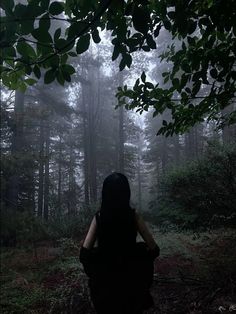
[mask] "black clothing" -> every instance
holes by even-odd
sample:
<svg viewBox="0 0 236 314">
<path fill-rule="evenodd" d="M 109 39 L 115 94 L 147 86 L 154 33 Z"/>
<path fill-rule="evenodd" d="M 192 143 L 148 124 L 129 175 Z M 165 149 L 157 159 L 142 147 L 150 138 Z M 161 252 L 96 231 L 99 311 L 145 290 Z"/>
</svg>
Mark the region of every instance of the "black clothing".
<svg viewBox="0 0 236 314">
<path fill-rule="evenodd" d="M 103 211 L 98 211 L 96 214 L 97 236 L 98 246 L 100 252 L 105 255 L 108 254 L 109 256 L 113 255 L 117 255 L 117 251 L 121 255 L 127 255 L 127 253 L 134 250 L 136 243 L 137 232 L 137 228 L 135 218 L 135 212 L 132 208 L 127 208 L 124 216 L 120 210 L 120 212 L 112 211 L 104 214 Z M 111 216 L 110 212 L 113 214 Z"/>
<path fill-rule="evenodd" d="M 80 260 L 84 267 L 84 269 L 89 278 L 89 284 L 91 296 L 94 306 L 98 314 L 134 314 L 139 313 L 153 305 L 153 301 L 149 291 L 153 278 L 153 261 L 159 254 L 159 247 L 152 251 L 148 250 L 146 244 L 142 242 L 136 243 L 136 229 L 135 236 L 131 237 L 132 241 L 126 238 L 127 242 L 123 241 L 117 242 L 107 250 L 104 245 L 99 246 L 99 232 L 100 226 L 99 214 L 96 215 L 98 234 L 98 246 L 90 250 L 82 247 L 80 253 Z M 120 224 L 120 233 L 126 232 Z M 121 236 L 121 240 L 126 239 Z"/>
</svg>

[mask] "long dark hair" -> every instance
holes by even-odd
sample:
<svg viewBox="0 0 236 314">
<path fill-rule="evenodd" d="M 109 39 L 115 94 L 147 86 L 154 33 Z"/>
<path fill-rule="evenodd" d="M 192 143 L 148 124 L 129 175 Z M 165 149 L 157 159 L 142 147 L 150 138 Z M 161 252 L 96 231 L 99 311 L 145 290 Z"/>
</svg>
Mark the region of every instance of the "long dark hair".
<svg viewBox="0 0 236 314">
<path fill-rule="evenodd" d="M 135 242 L 136 236 L 136 229 L 134 215 L 134 210 L 130 206 L 130 188 L 128 180 L 125 175 L 120 173 L 114 172 L 105 179 L 103 184 L 102 193 L 102 199 L 101 206 L 99 214 L 98 231 L 98 245 L 102 248 L 110 248 L 114 246 L 119 246 L 126 247 L 131 245 Z"/>
<path fill-rule="evenodd" d="M 128 180 L 125 175 L 124 175 L 120 173 L 114 172 L 105 179 L 103 183 L 102 193 L 101 212 L 105 212 L 108 211 L 111 213 L 117 214 L 124 211 L 128 209 L 130 209 L 130 188 Z"/>
</svg>

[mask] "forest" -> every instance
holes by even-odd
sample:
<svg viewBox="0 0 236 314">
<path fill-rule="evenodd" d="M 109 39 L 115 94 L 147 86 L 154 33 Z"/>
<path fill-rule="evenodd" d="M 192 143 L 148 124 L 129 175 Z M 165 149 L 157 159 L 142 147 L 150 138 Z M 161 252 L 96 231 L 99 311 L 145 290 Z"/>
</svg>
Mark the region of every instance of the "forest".
<svg viewBox="0 0 236 314">
<path fill-rule="evenodd" d="M 131 204 L 144 218 L 160 247 L 161 253 L 154 263 L 154 278 L 151 292 L 154 299 L 154 307 L 144 313 L 168 313 L 191 314 L 236 313 L 236 60 L 236 5 L 234 0 L 180 0 L 176 1 L 152 0 L 60 0 L 0 0 L 0 18 L 1 158 L 0 213 L 1 217 L 0 304 L 1 313 L 69 313 L 90 314 L 95 313 L 90 297 L 86 275 L 79 261 L 80 248 L 91 221 L 101 204 L 101 190 L 104 179 L 114 171 L 127 175 L 131 189 Z"/>
</svg>

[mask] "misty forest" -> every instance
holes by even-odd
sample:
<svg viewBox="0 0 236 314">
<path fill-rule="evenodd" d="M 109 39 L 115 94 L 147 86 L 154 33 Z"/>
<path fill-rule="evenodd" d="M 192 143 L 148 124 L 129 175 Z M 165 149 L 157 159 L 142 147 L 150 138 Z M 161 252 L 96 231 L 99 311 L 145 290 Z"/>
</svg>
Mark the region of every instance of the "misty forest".
<svg viewBox="0 0 236 314">
<path fill-rule="evenodd" d="M 111 172 L 120 172 L 127 176 L 131 189 L 131 206 L 142 215 L 160 248 L 160 256 L 154 261 L 154 276 L 151 291 L 155 305 L 144 313 L 185 314 L 236 313 L 236 82 L 236 4 L 234 0 L 44 0 L 0 0 L 1 25 L 0 35 L 1 115 L 1 301 L 1 313 L 95 313 L 90 297 L 87 278 L 79 259 L 80 247 L 94 215 L 100 208 L 102 183 Z"/>
</svg>

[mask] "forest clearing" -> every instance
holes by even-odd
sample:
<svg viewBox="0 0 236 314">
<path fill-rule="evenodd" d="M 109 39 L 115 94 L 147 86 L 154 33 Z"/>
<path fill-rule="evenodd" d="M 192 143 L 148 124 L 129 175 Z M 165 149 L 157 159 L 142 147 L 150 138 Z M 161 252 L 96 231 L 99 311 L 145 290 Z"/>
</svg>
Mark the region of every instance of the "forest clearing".
<svg viewBox="0 0 236 314">
<path fill-rule="evenodd" d="M 236 237 L 235 231 L 231 229 L 220 229 L 198 233 L 170 231 L 162 234 L 157 228 L 153 227 L 156 240 L 160 245 L 161 255 L 155 262 L 155 271 L 152 292 L 156 306 L 145 313 L 184 313 L 189 314 L 232 313 L 236 312 L 236 270 L 235 266 L 236 256 L 236 249 L 235 245 Z M 2 265 L 1 272 L 1 314 L 14 313 L 68 313 L 89 314 L 95 313 L 90 300 L 87 284 L 87 278 L 83 271 L 82 266 L 79 262 L 79 242 L 65 237 L 59 241 L 54 248 L 50 242 L 38 243 L 37 254 L 30 248 L 11 248 L 3 249 L 1 253 L 1 261 Z"/>
<path fill-rule="evenodd" d="M 0 179 L 1 309 L 1 314 L 92 314 L 99 311 L 94 300 L 103 302 L 102 289 L 92 290 L 88 284 L 81 252 L 86 256 L 88 264 L 94 251 L 109 259 L 93 259 L 93 276 L 109 288 L 103 272 L 106 266 L 122 265 L 120 272 L 109 273 L 115 274 L 112 284 L 118 290 L 123 282 L 126 289 L 116 310 L 122 314 L 140 313 L 151 306 L 150 285 L 154 264 L 154 276 L 151 291 L 155 305 L 145 313 L 174 314 L 236 314 L 236 17 L 236 4 L 234 0 L 0 0 Z M 145 254 L 135 255 L 138 251 L 136 240 L 137 232 L 143 237 Z M 139 278 L 130 266 L 131 261 L 146 267 Z M 151 233 L 146 226 L 144 220 L 148 223 Z M 98 249 L 93 250 L 96 240 Z M 140 282 L 135 286 L 137 276 Z M 99 276 L 95 271 L 100 268 Z"/>
</svg>

